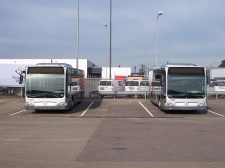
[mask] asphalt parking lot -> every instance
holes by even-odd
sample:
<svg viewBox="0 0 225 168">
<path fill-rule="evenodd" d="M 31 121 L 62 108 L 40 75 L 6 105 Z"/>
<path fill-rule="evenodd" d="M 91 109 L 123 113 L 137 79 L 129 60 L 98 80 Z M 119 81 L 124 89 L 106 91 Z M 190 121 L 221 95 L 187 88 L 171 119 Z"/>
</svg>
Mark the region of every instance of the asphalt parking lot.
<svg viewBox="0 0 225 168">
<path fill-rule="evenodd" d="M 24 110 L 24 100 L 21 98 L 9 97 L 0 97 L 0 150 L 0 167 L 127 167 L 131 168 L 142 167 L 225 167 L 225 157 L 224 153 L 225 149 L 225 124 L 224 120 L 225 112 L 225 98 L 221 97 L 217 100 L 211 96 L 208 101 L 209 109 L 206 111 L 176 111 L 162 112 L 155 106 L 151 104 L 149 99 L 137 98 L 125 99 L 123 98 L 85 99 L 82 103 L 77 105 L 70 111 L 40 111 Z"/>
</svg>

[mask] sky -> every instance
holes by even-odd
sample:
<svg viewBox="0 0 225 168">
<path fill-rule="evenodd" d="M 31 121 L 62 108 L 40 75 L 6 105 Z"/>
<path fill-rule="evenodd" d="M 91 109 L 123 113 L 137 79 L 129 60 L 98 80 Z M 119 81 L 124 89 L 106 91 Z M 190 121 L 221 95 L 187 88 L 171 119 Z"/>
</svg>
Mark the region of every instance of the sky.
<svg viewBox="0 0 225 168">
<path fill-rule="evenodd" d="M 168 63 L 194 63 L 198 65 L 209 67 L 215 67 L 219 66 L 220 62 L 225 59 L 225 14 L 224 10 L 225 0 L 123 0 L 112 0 L 111 59 L 112 57 L 111 66 L 130 67 L 139 66 L 142 64 L 151 67 L 156 66 L 156 44 L 158 44 L 158 66 Z M 0 0 L 0 59 L 41 59 L 46 58 L 57 59 L 61 58 L 76 59 L 77 41 L 77 0 Z M 104 67 L 109 66 L 110 22 L 110 0 L 79 0 L 79 59 L 87 59 L 100 67 Z M 159 10 L 164 13 L 158 17 L 158 43 L 156 43 L 157 18 Z"/>
</svg>

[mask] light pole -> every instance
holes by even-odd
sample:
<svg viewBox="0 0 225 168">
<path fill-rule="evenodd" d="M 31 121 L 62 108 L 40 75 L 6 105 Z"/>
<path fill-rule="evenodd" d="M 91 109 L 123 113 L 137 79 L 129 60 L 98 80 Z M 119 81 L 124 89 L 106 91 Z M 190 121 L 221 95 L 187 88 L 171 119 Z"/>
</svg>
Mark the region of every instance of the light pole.
<svg viewBox="0 0 225 168">
<path fill-rule="evenodd" d="M 214 61 L 216 62 L 212 62 L 211 65 L 210 75 L 210 79 L 212 79 L 212 65 L 215 63 L 221 63 L 218 61 Z"/>
<path fill-rule="evenodd" d="M 76 36 L 76 67 L 78 70 L 78 63 L 79 49 L 79 0 L 77 0 L 77 23 L 76 24 L 77 28 L 75 29 L 77 29 Z"/>
<path fill-rule="evenodd" d="M 106 29 L 106 52 L 107 50 L 106 55 L 106 79 L 108 79 L 107 76 L 107 71 L 108 67 L 107 69 L 108 63 L 108 58 L 107 60 L 108 54 L 108 25 L 105 25 Z"/>
<path fill-rule="evenodd" d="M 156 23 L 156 68 L 158 68 L 158 17 L 164 13 L 161 11 L 159 11 L 157 16 Z"/>
<path fill-rule="evenodd" d="M 110 54 L 109 52 L 110 57 L 109 55 L 110 59 L 109 57 L 110 61 L 109 59 L 110 64 L 109 75 L 109 79 L 111 79 L 111 63 L 112 55 L 111 57 L 112 53 L 111 49 L 112 43 L 112 0 L 110 0 L 110 45 L 109 43 L 110 47 L 109 45 L 110 49 Z"/>
</svg>

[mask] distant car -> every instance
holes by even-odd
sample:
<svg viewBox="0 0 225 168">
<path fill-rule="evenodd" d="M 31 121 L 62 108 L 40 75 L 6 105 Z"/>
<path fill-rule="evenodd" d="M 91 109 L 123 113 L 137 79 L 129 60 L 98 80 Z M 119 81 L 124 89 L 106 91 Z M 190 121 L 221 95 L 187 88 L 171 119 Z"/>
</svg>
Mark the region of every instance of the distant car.
<svg viewBox="0 0 225 168">
<path fill-rule="evenodd" d="M 213 83 L 209 85 L 213 88 L 213 91 L 218 92 L 224 92 L 225 90 L 225 80 L 217 80 L 213 82 L 211 82 Z"/>
<path fill-rule="evenodd" d="M 124 85 L 122 80 L 100 80 L 98 85 L 98 89 L 99 93 L 102 98 L 107 95 L 113 95 L 117 92 L 120 91 L 124 91 Z"/>
<path fill-rule="evenodd" d="M 125 91 L 139 91 L 140 88 L 139 85 L 140 87 L 139 82 L 138 80 L 127 80 L 125 84 Z"/>
<path fill-rule="evenodd" d="M 125 84 L 125 92 L 127 92 L 127 97 L 133 97 L 131 96 L 138 92 L 140 88 L 139 81 L 137 80 L 127 80 Z"/>
<path fill-rule="evenodd" d="M 161 85 L 159 81 L 153 81 L 155 82 L 151 82 L 150 87 L 150 91 L 155 90 L 153 91 L 160 90 L 161 90 Z"/>
</svg>

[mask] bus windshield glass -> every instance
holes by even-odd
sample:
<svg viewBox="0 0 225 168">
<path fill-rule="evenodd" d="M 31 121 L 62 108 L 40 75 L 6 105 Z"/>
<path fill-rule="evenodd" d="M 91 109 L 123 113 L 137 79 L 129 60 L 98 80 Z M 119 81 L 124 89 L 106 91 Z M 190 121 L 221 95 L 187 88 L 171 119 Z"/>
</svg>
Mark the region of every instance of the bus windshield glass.
<svg viewBox="0 0 225 168">
<path fill-rule="evenodd" d="M 168 72 L 168 79 L 167 93 L 168 97 L 173 98 L 203 98 L 206 96 L 205 93 L 205 79 L 204 68 L 197 68 L 199 67 L 191 68 L 185 68 L 179 67 L 178 69 L 174 67 L 170 67 L 169 71 Z"/>
<path fill-rule="evenodd" d="M 60 98 L 64 97 L 64 87 L 65 89 L 64 82 L 64 77 L 63 68 L 56 68 L 54 72 L 54 68 L 50 70 L 42 67 L 41 68 L 37 67 L 29 67 L 29 68 L 26 75 L 26 96 L 29 98 Z"/>
</svg>

